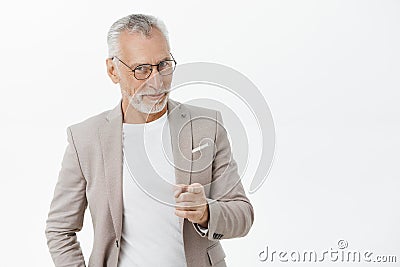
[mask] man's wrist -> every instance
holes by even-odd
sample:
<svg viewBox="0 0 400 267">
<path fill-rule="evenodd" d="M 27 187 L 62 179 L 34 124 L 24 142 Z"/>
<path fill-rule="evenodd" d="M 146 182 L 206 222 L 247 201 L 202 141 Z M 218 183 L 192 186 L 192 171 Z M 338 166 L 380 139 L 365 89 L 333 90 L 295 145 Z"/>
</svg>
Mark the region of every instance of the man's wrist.
<svg viewBox="0 0 400 267">
<path fill-rule="evenodd" d="M 204 228 L 208 228 L 209 214 L 209 209 L 208 204 L 207 202 L 207 206 L 204 213 L 202 217 L 198 223 L 198 225 Z"/>
</svg>

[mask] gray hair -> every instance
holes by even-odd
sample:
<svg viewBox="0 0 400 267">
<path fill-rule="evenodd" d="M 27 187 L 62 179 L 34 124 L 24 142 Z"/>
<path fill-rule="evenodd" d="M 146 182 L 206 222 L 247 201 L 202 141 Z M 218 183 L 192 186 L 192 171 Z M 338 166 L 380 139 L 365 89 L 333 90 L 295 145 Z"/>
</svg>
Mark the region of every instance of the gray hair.
<svg viewBox="0 0 400 267">
<path fill-rule="evenodd" d="M 168 48 L 170 47 L 169 44 L 168 32 L 164 22 L 154 16 L 141 14 L 133 14 L 122 18 L 113 23 L 109 30 L 107 37 L 108 49 L 108 53 L 110 58 L 118 55 L 120 50 L 119 45 L 119 38 L 121 33 L 126 30 L 129 32 L 139 32 L 143 34 L 149 38 L 151 29 L 154 27 L 161 31 L 167 42 Z"/>
</svg>

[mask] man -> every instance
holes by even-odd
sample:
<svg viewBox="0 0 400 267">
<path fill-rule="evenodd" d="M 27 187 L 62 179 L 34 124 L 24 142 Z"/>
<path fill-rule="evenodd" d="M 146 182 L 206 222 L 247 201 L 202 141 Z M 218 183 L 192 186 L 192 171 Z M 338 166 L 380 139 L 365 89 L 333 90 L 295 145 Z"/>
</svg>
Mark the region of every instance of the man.
<svg viewBox="0 0 400 267">
<path fill-rule="evenodd" d="M 253 208 L 243 189 L 237 170 L 237 165 L 232 156 L 227 134 L 222 125 L 222 119 L 219 111 L 180 103 L 169 98 L 172 76 L 176 63 L 171 53 L 166 28 L 160 20 L 148 15 L 130 15 L 119 20 L 112 25 L 108 35 L 109 57 L 106 61 L 108 75 L 113 82 L 120 85 L 122 98 L 116 107 L 67 128 L 68 142 L 47 220 L 46 234 L 51 255 L 56 266 L 86 266 L 76 234 L 82 228 L 85 209 L 89 205 L 94 231 L 94 241 L 89 266 L 190 266 L 225 266 L 225 254 L 219 240 L 244 236 L 249 232 L 254 220 Z M 162 142 L 161 133 L 165 139 L 171 142 Z M 171 166 L 168 155 L 174 160 Z"/>
</svg>

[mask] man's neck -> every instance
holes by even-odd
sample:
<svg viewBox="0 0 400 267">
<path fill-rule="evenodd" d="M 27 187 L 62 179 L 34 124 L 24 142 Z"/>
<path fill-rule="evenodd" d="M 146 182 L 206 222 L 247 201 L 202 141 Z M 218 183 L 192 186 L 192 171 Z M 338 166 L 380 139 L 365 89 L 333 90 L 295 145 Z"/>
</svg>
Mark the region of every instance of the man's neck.
<svg viewBox="0 0 400 267">
<path fill-rule="evenodd" d="M 129 107 L 129 103 L 130 102 L 122 100 L 123 123 L 134 124 L 147 123 L 158 119 L 159 118 L 167 112 L 167 105 L 159 112 L 158 113 L 154 113 L 146 114 L 148 113 L 143 113 L 130 106 Z"/>
</svg>

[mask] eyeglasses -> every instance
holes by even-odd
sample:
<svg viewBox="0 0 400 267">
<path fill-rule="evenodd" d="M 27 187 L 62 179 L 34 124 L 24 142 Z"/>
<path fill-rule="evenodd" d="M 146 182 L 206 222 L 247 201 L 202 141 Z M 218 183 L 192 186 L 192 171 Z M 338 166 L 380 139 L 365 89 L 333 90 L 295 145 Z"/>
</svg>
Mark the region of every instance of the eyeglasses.
<svg viewBox="0 0 400 267">
<path fill-rule="evenodd" d="M 114 58 L 118 59 L 121 63 L 127 67 L 134 73 L 134 77 L 138 80 L 143 80 L 147 79 L 151 75 L 153 68 L 153 66 L 157 66 L 157 71 L 158 71 L 160 75 L 165 76 L 171 75 L 174 71 L 177 63 L 176 62 L 171 53 L 170 54 L 172 58 L 172 59 L 165 60 L 161 61 L 157 64 L 154 65 L 150 64 L 142 64 L 137 66 L 133 69 L 130 67 L 124 62 L 116 56 L 112 57 L 112 61 Z"/>
</svg>

